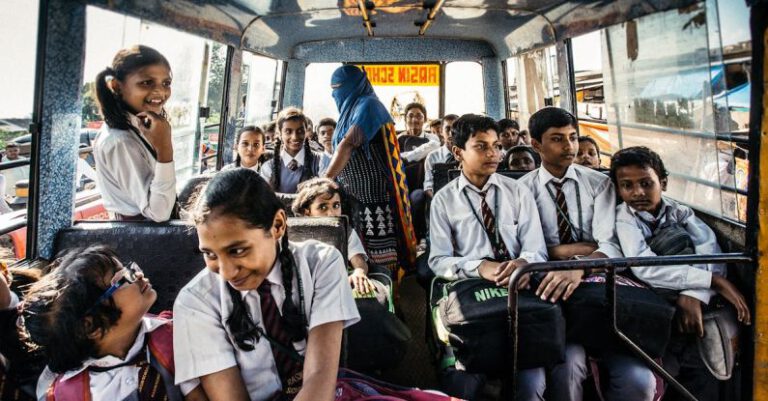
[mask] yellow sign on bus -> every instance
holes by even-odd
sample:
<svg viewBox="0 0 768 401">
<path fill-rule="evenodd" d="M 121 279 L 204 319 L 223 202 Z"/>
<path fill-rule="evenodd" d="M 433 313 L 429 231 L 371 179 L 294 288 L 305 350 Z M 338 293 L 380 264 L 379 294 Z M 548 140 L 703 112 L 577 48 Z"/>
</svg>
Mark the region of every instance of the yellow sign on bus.
<svg viewBox="0 0 768 401">
<path fill-rule="evenodd" d="M 403 65 L 383 64 L 368 64 L 364 65 L 357 65 L 366 71 L 369 80 L 373 86 L 440 86 L 440 70 L 439 65 L 435 64 Z"/>
</svg>

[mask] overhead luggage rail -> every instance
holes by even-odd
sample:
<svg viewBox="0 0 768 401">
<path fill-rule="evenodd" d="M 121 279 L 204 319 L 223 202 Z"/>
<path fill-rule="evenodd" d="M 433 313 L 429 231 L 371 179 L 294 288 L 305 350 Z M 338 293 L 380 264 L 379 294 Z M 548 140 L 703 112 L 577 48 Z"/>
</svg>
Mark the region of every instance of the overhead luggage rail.
<svg viewBox="0 0 768 401">
<path fill-rule="evenodd" d="M 655 373 L 664 378 L 671 386 L 688 400 L 698 401 L 693 395 L 668 372 L 625 334 L 620 329 L 617 324 L 615 275 L 617 269 L 622 269 L 641 266 L 661 266 L 691 264 L 718 263 L 754 263 L 755 259 L 750 255 L 743 253 L 724 253 L 726 254 L 641 257 L 592 259 L 586 259 L 570 261 L 554 261 L 539 263 L 534 263 L 515 269 L 510 277 L 509 286 L 508 310 L 512 343 L 513 365 L 510 378 L 515 378 L 517 371 L 518 326 L 517 306 L 518 282 L 527 273 L 590 269 L 604 269 L 606 276 L 606 295 L 609 311 L 609 323 L 618 339 L 632 351 L 635 355 L 646 363 Z M 512 400 L 517 389 L 512 379 Z"/>
</svg>

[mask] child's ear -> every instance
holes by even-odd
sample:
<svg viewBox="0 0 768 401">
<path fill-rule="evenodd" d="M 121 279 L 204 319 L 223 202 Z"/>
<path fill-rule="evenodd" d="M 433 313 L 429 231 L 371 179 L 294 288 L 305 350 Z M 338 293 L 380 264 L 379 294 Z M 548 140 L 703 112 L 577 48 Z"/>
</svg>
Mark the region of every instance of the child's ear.
<svg viewBox="0 0 768 401">
<path fill-rule="evenodd" d="M 119 94 L 121 89 L 121 85 L 119 81 L 116 79 L 112 79 L 108 82 L 108 86 L 111 91 L 116 94 Z"/>
<path fill-rule="evenodd" d="M 459 147 L 454 145 L 453 147 L 452 145 L 452 151 L 454 158 L 458 161 L 463 161 L 461 156 L 463 149 L 459 148 Z"/>
<path fill-rule="evenodd" d="M 667 190 L 667 186 L 668 180 L 665 176 L 665 178 L 662 178 L 660 181 L 662 191 L 666 191 Z"/>
<path fill-rule="evenodd" d="M 98 340 L 102 338 L 105 334 L 103 328 L 95 328 L 94 326 L 93 317 L 87 316 L 84 320 L 84 324 L 85 332 L 87 333 L 87 337 L 92 340 Z"/>
<path fill-rule="evenodd" d="M 281 238 L 285 235 L 287 228 L 287 217 L 285 211 L 281 208 L 275 215 L 273 220 L 273 224 L 271 230 L 274 238 Z"/>
<path fill-rule="evenodd" d="M 534 138 L 531 138 L 531 145 L 536 152 L 540 154 L 541 154 L 541 146 L 542 146 L 541 142 Z"/>
</svg>

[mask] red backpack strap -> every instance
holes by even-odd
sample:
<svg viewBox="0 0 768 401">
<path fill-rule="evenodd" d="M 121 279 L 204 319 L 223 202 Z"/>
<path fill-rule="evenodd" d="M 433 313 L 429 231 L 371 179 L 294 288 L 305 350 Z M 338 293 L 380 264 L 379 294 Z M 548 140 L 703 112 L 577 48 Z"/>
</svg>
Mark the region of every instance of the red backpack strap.
<svg viewBox="0 0 768 401">
<path fill-rule="evenodd" d="M 90 375 L 87 369 L 86 369 L 62 383 L 61 380 L 62 375 L 57 375 L 56 379 L 51 384 L 46 394 L 46 401 L 91 401 L 90 384 Z"/>
<path fill-rule="evenodd" d="M 173 343 L 173 334 L 172 323 L 170 321 L 149 333 L 149 338 L 148 345 L 152 355 L 160 364 L 163 368 L 173 375 L 175 371 L 174 366 Z"/>
</svg>

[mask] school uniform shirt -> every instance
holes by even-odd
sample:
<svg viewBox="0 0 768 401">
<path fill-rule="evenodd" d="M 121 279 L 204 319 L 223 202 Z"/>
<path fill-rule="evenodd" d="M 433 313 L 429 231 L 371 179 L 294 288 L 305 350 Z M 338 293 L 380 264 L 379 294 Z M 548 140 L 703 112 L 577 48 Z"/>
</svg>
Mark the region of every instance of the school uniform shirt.
<svg viewBox="0 0 768 401">
<path fill-rule="evenodd" d="M 355 255 L 361 255 L 367 262 L 368 257 L 365 249 L 356 231 L 353 230 L 348 238 L 348 259 L 350 262 Z"/>
<path fill-rule="evenodd" d="M 652 235 L 652 230 L 648 223 L 654 224 L 677 223 L 687 231 L 693 242 L 696 254 L 718 254 L 722 252 L 717 242 L 714 232 L 687 207 L 667 198 L 662 198 L 662 205 L 657 217 L 648 212 L 635 210 L 624 202 L 616 207 L 616 229 L 622 249 L 626 257 L 646 257 L 657 256 L 650 248 L 646 242 Z M 713 273 L 724 276 L 726 271 L 724 264 L 702 264 L 700 265 L 683 265 L 647 267 L 632 267 L 632 272 L 640 279 L 652 287 L 682 290 L 682 294 L 691 296 L 707 304 L 714 292 L 710 288 Z"/>
<path fill-rule="evenodd" d="M 434 184 L 433 169 L 435 164 L 441 163 L 445 163 L 448 159 L 452 152 L 444 146 L 441 146 L 440 148 L 433 151 L 428 155 L 425 161 L 425 173 L 423 187 L 424 190 L 432 190 Z"/>
<path fill-rule="evenodd" d="M 124 400 L 139 390 L 139 373 L 140 367 L 131 364 L 102 372 L 89 372 L 91 400 L 96 401 L 115 401 Z M 86 360 L 81 368 L 65 372 L 62 376 L 61 381 L 63 383 L 90 367 L 107 368 L 111 366 L 119 365 L 131 360 L 141 352 L 145 352 L 145 335 L 168 323 L 167 319 L 151 316 L 144 316 L 137 337 L 124 359 L 109 355 L 104 357 Z M 38 381 L 36 390 L 38 401 L 45 401 L 48 389 L 56 378 L 57 374 L 52 372 L 46 366 Z M 181 394 L 187 395 L 199 385 L 199 380 L 191 380 L 180 384 Z"/>
<path fill-rule="evenodd" d="M 615 190 L 610 178 L 604 174 L 583 166 L 572 164 L 561 179 L 556 178 L 543 167 L 538 168 L 521 177 L 518 181 L 532 192 L 540 215 L 543 232 L 547 247 L 560 245 L 558 229 L 558 212 L 555 199 L 556 190 L 551 183 L 562 182 L 570 222 L 573 229 L 572 234 L 575 242 L 597 242 L 598 250 L 610 258 L 623 257 L 615 232 Z M 581 209 L 581 218 L 578 217 Z"/>
<path fill-rule="evenodd" d="M 512 179 L 493 173 L 482 189 L 478 188 L 471 184 L 463 174 L 452 181 L 438 192 L 432 201 L 430 219 L 430 253 L 428 262 L 430 267 L 437 276 L 452 279 L 468 277 L 479 277 L 478 268 L 484 258 L 493 258 L 493 249 L 482 222 L 481 198 L 478 192 L 487 190 L 486 201 L 495 217 L 496 227 L 512 259 L 522 258 L 530 263 L 547 261 L 547 253 L 537 209 L 529 190 Z"/>
<path fill-rule="evenodd" d="M 441 146 L 439 137 L 434 134 L 423 131 L 420 136 L 429 140 L 429 141 L 411 150 L 412 151 L 401 152 L 401 158 L 406 161 L 413 162 L 424 160 L 428 155 L 431 152 L 437 149 Z M 401 135 L 408 135 L 406 132 Z"/>
<path fill-rule="evenodd" d="M 94 143 L 93 153 L 96 165 L 97 183 L 105 208 L 110 212 L 128 216 L 142 215 L 154 221 L 168 221 L 176 201 L 176 182 L 174 161 L 160 164 L 135 132 L 111 128 L 104 124 Z M 135 126 L 142 126 L 136 117 L 132 117 Z M 147 144 L 150 142 L 144 138 Z"/>
<path fill-rule="evenodd" d="M 274 189 L 275 192 L 288 193 L 296 193 L 298 185 L 300 182 L 304 165 L 305 155 L 306 150 L 303 146 L 294 158 L 283 149 L 281 149 L 279 160 L 274 158 L 269 162 L 265 163 L 261 168 L 261 176 L 268 182 L 270 182 L 274 169 L 274 163 L 281 161 L 283 164 L 280 169 L 280 188 Z M 313 152 L 314 158 L 313 166 L 309 166 L 312 170 L 312 176 L 318 176 L 320 169 L 320 162 L 322 157 L 319 153 Z M 292 172 L 288 167 L 291 160 L 295 160 L 298 167 Z"/>
<path fill-rule="evenodd" d="M 176 371 L 175 382 L 180 383 L 214 373 L 237 365 L 251 400 L 255 401 L 266 400 L 282 388 L 269 341 L 263 338 L 254 344 L 254 350 L 244 351 L 237 346 L 226 322 L 232 311 L 232 301 L 227 287 L 228 283 L 217 274 L 205 268 L 183 288 L 177 297 L 174 306 L 174 344 Z M 308 331 L 325 323 L 340 321 L 347 327 L 355 323 L 360 319 L 347 278 L 346 264 L 343 260 L 340 252 L 331 246 L 312 240 L 290 244 L 303 289 L 304 309 L 308 324 Z M 271 284 L 271 292 L 280 311 L 286 299 L 279 258 L 266 278 Z M 262 321 L 260 299 L 257 289 L 240 292 L 254 322 L 266 330 Z M 301 305 L 297 279 L 293 279 L 293 303 Z M 305 354 L 306 340 L 292 344 L 298 353 Z"/>
<path fill-rule="evenodd" d="M 246 167 L 240 166 L 233 162 L 224 166 L 220 171 L 223 171 L 230 170 L 242 167 L 243 168 L 248 168 L 258 173 L 261 169 L 262 165 L 262 163 L 258 163 L 255 165 L 250 167 Z"/>
<path fill-rule="evenodd" d="M 330 163 L 332 159 L 332 154 L 323 151 L 321 154 L 321 158 L 319 168 L 319 174 L 317 175 L 321 176 L 325 173 L 330 165 Z"/>
</svg>

